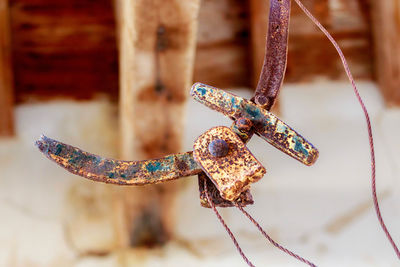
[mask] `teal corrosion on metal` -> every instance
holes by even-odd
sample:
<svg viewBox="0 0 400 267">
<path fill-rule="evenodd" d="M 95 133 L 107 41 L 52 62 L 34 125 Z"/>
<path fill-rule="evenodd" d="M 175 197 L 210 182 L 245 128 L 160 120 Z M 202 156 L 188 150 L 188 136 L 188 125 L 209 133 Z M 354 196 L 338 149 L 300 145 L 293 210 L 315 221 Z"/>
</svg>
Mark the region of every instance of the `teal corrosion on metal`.
<svg viewBox="0 0 400 267">
<path fill-rule="evenodd" d="M 252 123 L 256 134 L 278 149 L 306 165 L 311 165 L 317 160 L 318 154 L 318 150 L 309 142 L 288 125 L 273 114 L 259 106 L 249 100 L 243 98 L 226 92 L 217 88 L 200 83 L 197 83 L 192 86 L 191 92 L 191 96 L 196 100 L 210 108 L 219 112 L 235 120 L 243 118 L 249 119 Z"/>
<path fill-rule="evenodd" d="M 78 148 L 60 142 L 44 136 L 35 143 L 41 152 L 48 158 L 67 170 L 72 173 L 92 180 L 97 181 L 114 184 L 127 185 L 137 185 L 154 184 L 192 175 L 199 174 L 202 170 L 193 157 L 193 152 L 174 154 L 158 159 L 138 161 L 127 161 L 104 158 L 84 151 Z"/>
<path fill-rule="evenodd" d="M 218 191 L 223 199 L 245 205 L 250 202 L 239 196 L 246 191 L 251 183 L 263 177 L 257 172 L 251 173 L 245 170 L 251 165 L 259 162 L 254 158 L 246 161 L 246 164 L 236 164 L 235 159 L 239 162 L 245 162 L 245 156 L 232 156 L 232 147 L 237 147 L 240 143 L 245 149 L 245 144 L 255 133 L 280 150 L 307 165 L 312 165 L 318 157 L 318 150 L 310 143 L 293 129 L 271 113 L 251 101 L 204 84 L 197 83 L 192 86 L 191 94 L 197 101 L 235 120 L 229 131 L 227 127 L 218 127 L 234 135 L 225 136 L 215 143 L 215 133 L 206 141 L 195 147 L 196 151 L 170 155 L 157 159 L 137 161 L 128 161 L 105 158 L 49 138 L 44 136 L 36 142 L 37 147 L 48 158 L 72 173 L 92 180 L 106 183 L 124 185 L 142 185 L 159 183 L 197 174 L 203 174 L 204 167 L 194 155 L 200 151 L 205 153 L 204 158 L 210 158 L 209 164 L 213 169 L 213 173 L 209 172 L 210 178 L 214 183 L 231 179 L 230 184 L 237 186 L 236 190 L 232 195 L 230 190 L 223 190 L 215 185 L 209 188 L 214 191 Z M 212 201 L 218 205 L 225 206 L 218 197 L 212 197 Z M 235 170 L 227 174 L 222 174 L 225 166 Z M 250 182 L 243 183 L 243 178 L 248 178 Z M 223 159 L 226 164 L 218 163 Z"/>
</svg>

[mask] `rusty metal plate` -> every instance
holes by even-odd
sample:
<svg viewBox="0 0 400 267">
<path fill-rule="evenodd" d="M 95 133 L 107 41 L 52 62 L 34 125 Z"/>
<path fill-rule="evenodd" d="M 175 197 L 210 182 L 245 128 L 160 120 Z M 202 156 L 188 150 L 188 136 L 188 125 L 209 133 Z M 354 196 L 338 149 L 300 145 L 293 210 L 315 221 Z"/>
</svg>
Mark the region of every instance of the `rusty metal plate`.
<svg viewBox="0 0 400 267">
<path fill-rule="evenodd" d="M 211 208 L 206 195 L 204 183 L 207 182 L 207 189 L 210 199 L 216 207 L 232 207 L 236 204 L 242 207 L 244 207 L 248 205 L 252 205 L 254 202 L 250 190 L 246 190 L 240 194 L 239 198 L 232 202 L 222 198 L 218 190 L 212 181 L 208 178 L 204 172 L 203 172 L 198 175 L 198 179 L 200 198 L 200 203 L 202 207 Z"/>
<path fill-rule="evenodd" d="M 195 159 L 220 192 L 221 197 L 229 201 L 233 201 L 240 197 L 241 193 L 248 189 L 251 183 L 255 182 L 262 178 L 266 171 L 264 167 L 259 162 L 251 153 L 237 135 L 228 127 L 221 126 L 212 128 L 200 136 L 195 142 L 193 155 Z M 222 149 L 219 152 L 223 151 L 227 153 L 213 155 L 215 152 L 210 144 L 219 143 L 218 141 L 225 142 L 228 150 Z"/>
<path fill-rule="evenodd" d="M 103 158 L 97 155 L 92 154 L 75 147 L 60 142 L 44 136 L 42 136 L 36 143 L 40 151 L 44 153 L 48 158 L 67 170 L 72 173 L 92 180 L 97 181 L 114 184 L 127 185 L 142 185 L 158 183 L 201 173 L 202 170 L 193 157 L 193 153 L 191 152 L 170 155 L 163 158 L 150 160 L 136 161 L 127 161 Z"/>
<path fill-rule="evenodd" d="M 196 100 L 214 110 L 218 111 L 235 120 L 242 118 L 246 118 L 252 121 L 255 133 L 280 150 L 285 153 L 306 165 L 311 165 L 318 159 L 318 150 L 309 142 L 288 125 L 271 113 L 247 99 L 231 94 L 217 88 L 199 83 L 195 83 L 190 91 L 192 96 Z"/>
</svg>

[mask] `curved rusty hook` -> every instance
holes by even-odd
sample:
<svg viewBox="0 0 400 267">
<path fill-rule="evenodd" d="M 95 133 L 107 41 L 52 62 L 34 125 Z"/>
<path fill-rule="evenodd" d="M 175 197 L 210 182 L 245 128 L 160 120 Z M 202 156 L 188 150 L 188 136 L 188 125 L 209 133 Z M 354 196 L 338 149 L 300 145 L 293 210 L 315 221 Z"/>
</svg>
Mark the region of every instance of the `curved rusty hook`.
<svg viewBox="0 0 400 267">
<path fill-rule="evenodd" d="M 88 179 L 106 183 L 124 185 L 142 185 L 158 183 L 198 174 L 202 171 L 193 157 L 193 151 L 178 154 L 174 154 L 158 159 L 138 161 L 128 161 L 104 158 L 50 138 L 42 136 L 35 144 L 45 156 L 70 172 Z"/>
</svg>

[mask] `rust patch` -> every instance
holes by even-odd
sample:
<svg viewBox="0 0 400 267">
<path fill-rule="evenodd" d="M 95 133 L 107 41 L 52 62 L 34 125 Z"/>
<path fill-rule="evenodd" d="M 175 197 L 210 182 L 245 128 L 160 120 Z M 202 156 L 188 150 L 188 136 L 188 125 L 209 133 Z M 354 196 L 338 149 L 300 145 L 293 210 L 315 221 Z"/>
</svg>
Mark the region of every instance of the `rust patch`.
<svg viewBox="0 0 400 267">
<path fill-rule="evenodd" d="M 259 80 L 254 97 L 255 102 L 268 110 L 272 107 L 282 84 L 285 73 L 287 61 L 288 41 L 289 22 L 291 2 L 290 0 L 270 0 L 270 6 L 269 23 L 266 47 L 266 52 L 264 61 Z"/>
<path fill-rule="evenodd" d="M 254 134 L 254 130 L 252 122 L 249 119 L 245 118 L 240 118 L 236 120 L 231 126 L 232 131 L 236 133 L 244 143 L 247 143 L 253 135 Z"/>
<path fill-rule="evenodd" d="M 159 159 L 139 161 L 127 161 L 103 158 L 99 156 L 83 151 L 80 149 L 43 136 L 36 144 L 41 152 L 45 154 L 45 156 L 70 172 L 88 179 L 105 183 L 125 185 L 143 185 L 164 182 L 186 176 L 196 175 L 202 171 L 194 159 L 192 152 L 169 155 Z M 179 162 L 179 168 L 177 168 L 177 162 Z"/>
<path fill-rule="evenodd" d="M 210 108 L 219 112 L 237 121 L 247 119 L 251 121 L 256 134 L 278 149 L 306 165 L 311 165 L 318 159 L 318 150 L 309 142 L 292 128 L 277 117 L 265 109 L 249 100 L 243 98 L 226 92 L 217 88 L 199 83 L 192 85 L 191 95 L 194 99 Z M 236 133 L 246 140 L 246 134 L 240 133 L 240 129 L 235 130 L 236 126 L 232 126 Z"/>
<path fill-rule="evenodd" d="M 195 159 L 199 164 L 203 170 L 212 181 L 220 192 L 221 197 L 229 201 L 235 201 L 245 190 L 249 189 L 251 183 L 255 182 L 262 178 L 266 171 L 265 169 L 251 153 L 237 135 L 227 127 L 220 126 L 212 128 L 199 137 L 195 142 L 193 155 Z M 208 148 L 210 143 L 218 139 L 223 140 L 229 145 L 229 150 L 225 156 L 221 157 L 213 157 Z"/>
<path fill-rule="evenodd" d="M 233 202 L 227 200 L 221 197 L 220 192 L 212 181 L 207 176 L 204 172 L 203 172 L 198 175 L 198 179 L 200 198 L 200 203 L 202 207 L 211 208 L 207 199 L 205 190 L 204 185 L 204 181 L 208 182 L 207 183 L 207 187 L 210 198 L 214 205 L 218 207 L 234 207 L 236 203 L 244 207 L 244 206 L 251 205 L 254 203 L 250 190 L 246 190 L 240 194 L 240 196 Z"/>
</svg>

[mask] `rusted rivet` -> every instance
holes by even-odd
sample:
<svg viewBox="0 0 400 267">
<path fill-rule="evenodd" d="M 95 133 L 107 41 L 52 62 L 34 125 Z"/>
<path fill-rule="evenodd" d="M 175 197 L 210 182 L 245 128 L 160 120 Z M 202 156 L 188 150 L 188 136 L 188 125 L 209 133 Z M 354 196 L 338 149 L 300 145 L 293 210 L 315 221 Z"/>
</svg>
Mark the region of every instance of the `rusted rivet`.
<svg viewBox="0 0 400 267">
<path fill-rule="evenodd" d="M 257 105 L 259 105 L 263 106 L 267 104 L 268 103 L 268 99 L 267 97 L 262 95 L 259 95 L 255 97 L 255 101 Z"/>
<path fill-rule="evenodd" d="M 208 147 L 208 149 L 211 155 L 215 157 L 223 157 L 227 155 L 229 151 L 229 146 L 226 141 L 225 141 L 221 139 L 216 139 L 212 141 L 211 141 Z"/>
<path fill-rule="evenodd" d="M 236 126 L 239 131 L 247 133 L 250 132 L 252 125 L 253 125 L 251 120 L 247 118 L 243 117 L 241 117 L 235 121 Z"/>
</svg>

